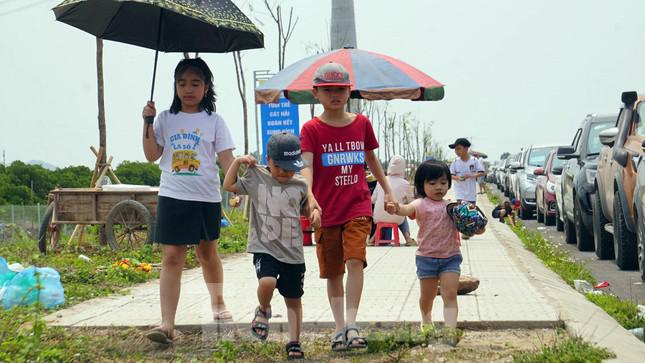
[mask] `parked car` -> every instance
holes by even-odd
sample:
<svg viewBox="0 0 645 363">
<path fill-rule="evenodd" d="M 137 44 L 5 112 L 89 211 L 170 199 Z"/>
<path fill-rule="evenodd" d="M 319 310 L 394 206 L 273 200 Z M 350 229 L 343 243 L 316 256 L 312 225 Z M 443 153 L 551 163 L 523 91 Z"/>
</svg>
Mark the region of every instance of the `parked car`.
<svg viewBox="0 0 645 363">
<path fill-rule="evenodd" d="M 592 196 L 595 190 L 594 183 L 598 166 L 598 156 L 602 146 L 599 139 L 599 134 L 612 126 L 616 120 L 616 116 L 601 116 L 590 114 L 585 117 L 578 129 L 570 146 L 558 148 L 558 157 L 567 160 L 563 168 L 561 179 L 562 197 L 562 214 L 566 243 L 576 243 L 579 251 L 591 251 L 595 249 L 594 240 L 594 225 L 592 219 Z"/>
<path fill-rule="evenodd" d="M 636 225 L 637 247 L 637 257 L 638 267 L 640 271 L 642 281 L 645 281 L 645 158 L 641 157 L 638 162 L 637 169 L 637 182 L 635 192 L 634 201 L 636 212 Z M 645 106 L 639 106 L 638 110 L 639 116 L 642 120 L 645 116 Z M 645 147 L 645 143 L 641 146 Z"/>
<path fill-rule="evenodd" d="M 512 199 L 516 198 L 515 197 L 515 186 L 517 178 L 517 170 L 520 166 L 520 163 L 522 152 L 513 155 L 508 167 L 506 182 L 506 191 L 505 195 Z"/>
<path fill-rule="evenodd" d="M 523 151 L 519 166 L 511 165 L 517 170 L 515 177 L 513 188 L 513 193 L 516 199 L 520 200 L 520 207 L 519 214 L 521 219 L 531 219 L 536 208 L 536 197 L 535 190 L 537 182 L 537 176 L 533 173 L 536 168 L 545 166 L 547 156 L 551 151 L 555 149 L 555 146 L 531 146 Z"/>
<path fill-rule="evenodd" d="M 496 171 L 496 180 L 498 189 L 503 192 L 505 191 L 505 179 L 508 165 L 510 161 L 510 158 L 505 158 L 507 159 L 502 160 L 500 165 L 498 169 Z"/>
<path fill-rule="evenodd" d="M 556 175 L 554 171 L 559 171 L 560 175 L 565 161 L 557 158 L 557 149 L 553 149 L 547 156 L 547 160 L 544 167 L 539 167 L 534 170 L 534 174 L 538 176 L 536 190 L 536 207 L 537 221 L 546 225 L 554 225 L 556 221 L 557 212 L 555 188 L 556 184 Z"/>
<path fill-rule="evenodd" d="M 604 132 L 602 141 L 606 146 L 602 148 L 598 164 L 598 174 L 596 182 L 600 207 L 597 220 L 599 226 L 594 230 L 598 233 L 598 241 L 601 250 L 597 253 L 600 258 L 609 258 L 608 237 L 605 231 L 613 235 L 614 258 L 620 270 L 634 269 L 638 267 L 637 241 L 635 217 L 634 199 L 637 177 L 636 163 L 643 155 L 643 149 L 642 145 L 645 138 L 645 120 L 641 119 L 638 111 L 645 99 L 645 95 L 639 95 L 635 92 L 623 92 L 622 97 L 623 106 L 617 119 L 616 128 Z"/>
<path fill-rule="evenodd" d="M 563 164 L 559 167 L 553 168 L 553 173 L 555 176 L 555 182 L 556 208 L 556 213 L 555 222 L 557 231 L 564 231 L 563 201 L 561 178 L 562 180 L 562 173 L 565 163 L 561 163 Z M 557 158 L 557 149 L 556 151 L 556 159 L 560 160 L 562 159 Z"/>
<path fill-rule="evenodd" d="M 510 156 L 509 161 L 507 165 L 506 172 L 504 180 L 504 195 L 510 198 L 514 198 L 513 191 L 513 187 L 516 170 L 512 166 L 517 162 L 516 166 L 519 166 L 519 160 L 521 156 L 521 152 Z"/>
</svg>

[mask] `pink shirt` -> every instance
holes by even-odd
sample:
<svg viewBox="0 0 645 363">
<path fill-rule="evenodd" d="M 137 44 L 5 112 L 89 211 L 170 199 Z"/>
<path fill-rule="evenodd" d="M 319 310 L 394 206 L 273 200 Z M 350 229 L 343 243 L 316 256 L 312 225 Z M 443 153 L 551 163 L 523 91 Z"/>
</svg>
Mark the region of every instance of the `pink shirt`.
<svg viewBox="0 0 645 363">
<path fill-rule="evenodd" d="M 429 198 L 415 199 L 411 204 L 415 207 L 415 218 L 419 226 L 417 255 L 436 258 L 448 258 L 460 254 L 460 249 L 458 239 L 459 234 L 453 222 L 446 211 L 446 207 L 449 201 L 435 201 Z"/>
<path fill-rule="evenodd" d="M 342 127 L 336 127 L 326 124 L 316 117 L 304 124 L 300 134 L 302 152 L 313 152 L 313 193 L 322 210 L 322 227 L 329 227 L 344 224 L 353 218 L 372 215 L 370 193 L 366 182 L 364 165 L 366 157 L 366 152 L 378 148 L 378 144 L 370 121 L 364 116 L 359 114 L 350 124 Z"/>
</svg>

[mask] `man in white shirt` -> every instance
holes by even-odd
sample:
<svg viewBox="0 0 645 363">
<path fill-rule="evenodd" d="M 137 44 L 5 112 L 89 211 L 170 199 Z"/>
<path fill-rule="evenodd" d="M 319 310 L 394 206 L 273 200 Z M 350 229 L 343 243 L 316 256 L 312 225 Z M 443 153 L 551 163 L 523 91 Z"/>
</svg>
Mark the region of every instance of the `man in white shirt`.
<svg viewBox="0 0 645 363">
<path fill-rule="evenodd" d="M 450 169 L 454 187 L 454 192 L 455 198 L 459 201 L 467 201 L 476 205 L 476 182 L 477 178 L 484 175 L 484 168 L 479 160 L 469 155 L 469 148 L 472 144 L 465 138 L 458 138 L 454 143 L 449 145 L 450 149 L 454 149 L 458 158 L 451 162 Z M 463 236 L 464 239 L 468 239 L 467 236 Z"/>
</svg>

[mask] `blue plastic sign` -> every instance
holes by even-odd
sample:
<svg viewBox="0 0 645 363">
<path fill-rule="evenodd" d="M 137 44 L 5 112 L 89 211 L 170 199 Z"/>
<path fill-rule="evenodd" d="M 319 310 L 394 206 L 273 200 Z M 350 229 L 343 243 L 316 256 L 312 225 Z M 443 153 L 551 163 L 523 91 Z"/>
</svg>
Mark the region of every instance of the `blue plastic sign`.
<svg viewBox="0 0 645 363">
<path fill-rule="evenodd" d="M 268 141 L 272 134 L 279 132 L 289 132 L 299 136 L 299 119 L 298 104 L 292 104 L 288 99 L 281 97 L 279 103 L 263 104 L 261 106 L 261 125 L 262 137 L 263 163 L 267 164 L 266 156 L 266 152 L 265 148 Z"/>
</svg>

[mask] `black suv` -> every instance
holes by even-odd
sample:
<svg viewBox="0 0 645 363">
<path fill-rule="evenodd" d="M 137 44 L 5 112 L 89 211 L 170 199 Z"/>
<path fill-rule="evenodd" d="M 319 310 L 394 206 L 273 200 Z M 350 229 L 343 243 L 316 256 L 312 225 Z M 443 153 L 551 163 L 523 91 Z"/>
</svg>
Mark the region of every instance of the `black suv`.
<svg viewBox="0 0 645 363">
<path fill-rule="evenodd" d="M 594 242 L 591 195 L 595 192 L 594 182 L 596 177 L 598 158 L 602 145 L 598 136 L 600 132 L 615 125 L 617 116 L 599 116 L 591 114 L 585 117 L 575 135 L 571 145 L 558 148 L 557 157 L 568 161 L 563 166 L 561 181 L 562 193 L 562 206 L 565 236 L 567 243 L 577 243 L 577 248 L 582 251 L 594 251 Z"/>
</svg>

